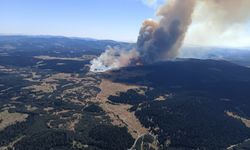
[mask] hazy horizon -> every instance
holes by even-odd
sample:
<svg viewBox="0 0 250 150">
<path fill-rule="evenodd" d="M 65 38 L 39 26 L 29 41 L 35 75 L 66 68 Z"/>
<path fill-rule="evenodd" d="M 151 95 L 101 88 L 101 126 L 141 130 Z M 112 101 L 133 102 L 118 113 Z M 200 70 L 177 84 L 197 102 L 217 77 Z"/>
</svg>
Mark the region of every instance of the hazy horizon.
<svg viewBox="0 0 250 150">
<path fill-rule="evenodd" d="M 49 0 L 40 1 L 24 0 L 26 1 L 10 0 L 4 0 L 0 2 L 0 14 L 1 24 L 0 33 L 10 35 L 45 35 L 73 37 L 101 39 L 101 40 L 105 39 L 128 42 L 136 42 L 140 28 L 144 20 L 150 18 L 158 20 L 160 18 L 156 16 L 157 10 L 164 0 L 109 0 L 105 2 L 98 0 L 91 0 L 83 1 L 77 0 L 73 2 L 63 0 L 47 1 Z M 205 18 L 199 13 L 199 9 L 193 13 L 193 22 L 188 30 L 186 37 L 184 41 L 184 45 L 191 45 L 231 47 L 250 47 L 250 22 L 248 17 L 244 22 L 240 22 L 227 27 L 221 31 L 215 27 L 211 27 L 209 21 L 201 23 L 199 18 Z"/>
</svg>

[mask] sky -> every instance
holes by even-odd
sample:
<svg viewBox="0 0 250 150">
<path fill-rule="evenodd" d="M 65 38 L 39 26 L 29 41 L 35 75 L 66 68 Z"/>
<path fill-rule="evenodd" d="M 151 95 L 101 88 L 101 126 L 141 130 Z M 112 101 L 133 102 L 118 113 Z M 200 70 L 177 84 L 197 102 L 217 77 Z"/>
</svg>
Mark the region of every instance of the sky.
<svg viewBox="0 0 250 150">
<path fill-rule="evenodd" d="M 88 37 L 100 39 L 111 39 L 121 41 L 128 41 L 135 42 L 141 25 L 144 20 L 148 18 L 152 18 L 155 16 L 155 12 L 158 2 L 152 0 L 148 1 L 140 0 L 0 0 L 0 33 L 3 34 L 48 35 L 57 35 L 79 37 Z"/>
<path fill-rule="evenodd" d="M 84 37 L 100 39 L 107 39 L 130 42 L 136 42 L 140 28 L 144 20 L 150 18 L 157 19 L 156 14 L 157 9 L 165 0 L 0 0 L 0 34 L 9 34 L 13 35 L 17 34 L 26 35 L 56 35 L 72 37 Z M 241 27 L 230 28 L 224 35 L 218 35 L 209 28 L 208 30 L 206 26 L 201 26 L 194 22 L 189 29 L 184 44 L 188 45 L 219 46 L 238 47 L 250 47 L 250 22 Z"/>
</svg>

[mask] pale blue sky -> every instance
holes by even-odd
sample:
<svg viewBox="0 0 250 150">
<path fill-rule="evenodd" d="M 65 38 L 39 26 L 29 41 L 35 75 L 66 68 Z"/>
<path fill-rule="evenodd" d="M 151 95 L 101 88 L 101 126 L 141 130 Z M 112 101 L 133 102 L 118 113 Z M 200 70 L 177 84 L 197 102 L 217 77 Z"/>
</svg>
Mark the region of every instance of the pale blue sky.
<svg viewBox="0 0 250 150">
<path fill-rule="evenodd" d="M 154 17 L 156 8 L 155 5 L 151 6 L 147 5 L 141 0 L 0 0 L 0 34 L 17 34 L 40 35 L 61 35 L 65 36 L 88 37 L 103 39 L 111 39 L 125 41 L 135 41 L 142 23 L 145 19 Z"/>
<path fill-rule="evenodd" d="M 136 42 L 139 30 L 142 23 L 145 19 L 152 18 L 156 18 L 155 14 L 158 6 L 168 0 L 0 0 L 0 34 L 11 34 L 34 35 L 57 35 L 75 37 L 87 37 L 99 39 L 109 39 L 121 41 Z M 213 46 L 246 47 L 250 47 L 250 23 L 242 25 L 242 27 L 231 28 L 227 30 L 222 34 L 214 33 L 206 26 L 197 26 L 197 21 L 193 20 L 193 23 L 189 29 L 184 44 L 190 44 L 208 46 Z"/>
</svg>

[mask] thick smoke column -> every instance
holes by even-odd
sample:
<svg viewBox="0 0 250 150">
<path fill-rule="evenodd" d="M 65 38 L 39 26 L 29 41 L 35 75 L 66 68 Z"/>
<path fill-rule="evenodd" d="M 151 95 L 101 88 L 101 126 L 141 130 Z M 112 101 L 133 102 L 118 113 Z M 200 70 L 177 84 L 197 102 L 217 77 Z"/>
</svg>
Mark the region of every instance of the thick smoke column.
<svg viewBox="0 0 250 150">
<path fill-rule="evenodd" d="M 192 14 L 195 4 L 195 0 L 168 0 L 168 2 L 159 9 L 157 14 L 161 19 L 157 22 L 151 20 L 147 20 L 144 22 L 139 34 L 136 50 L 132 50 L 128 51 L 116 49 L 108 48 L 99 58 L 92 60 L 91 71 L 101 72 L 108 70 L 122 67 L 130 65 L 135 65 L 136 62 L 139 61 L 144 64 L 152 63 L 158 61 L 169 59 L 176 57 L 178 51 L 181 46 L 187 30 L 191 22 Z"/>
<path fill-rule="evenodd" d="M 192 21 L 192 14 L 194 10 L 195 4 L 195 0 L 169 0 L 168 3 L 160 8 L 157 14 L 162 19 L 158 22 L 154 22 L 153 20 L 146 20 L 141 28 L 137 43 L 137 48 L 140 53 L 140 59 L 145 63 L 152 63 L 158 61 L 175 58 L 176 57 L 181 46 L 187 30 Z"/>
<path fill-rule="evenodd" d="M 137 44 L 135 49 L 128 51 L 116 49 L 115 50 L 109 49 L 98 58 L 92 61 L 91 71 L 105 71 L 111 69 L 118 68 L 130 65 L 135 65 L 137 61 L 143 64 L 148 64 L 160 61 L 172 59 L 176 57 L 185 37 L 190 24 L 192 23 L 192 17 L 194 23 L 192 24 L 201 25 L 205 28 L 198 28 L 197 25 L 195 29 L 200 29 L 196 32 L 188 31 L 187 39 L 197 38 L 198 43 L 201 43 L 207 39 L 199 38 L 203 36 L 210 37 L 207 35 L 213 32 L 224 33 L 229 28 L 235 25 L 240 25 L 246 23 L 250 18 L 249 7 L 250 9 L 250 0 L 167 0 L 167 3 L 165 4 L 158 10 L 157 15 L 161 19 L 158 21 L 148 20 L 144 21 L 139 33 Z M 202 34 L 202 36 L 197 35 Z"/>
</svg>

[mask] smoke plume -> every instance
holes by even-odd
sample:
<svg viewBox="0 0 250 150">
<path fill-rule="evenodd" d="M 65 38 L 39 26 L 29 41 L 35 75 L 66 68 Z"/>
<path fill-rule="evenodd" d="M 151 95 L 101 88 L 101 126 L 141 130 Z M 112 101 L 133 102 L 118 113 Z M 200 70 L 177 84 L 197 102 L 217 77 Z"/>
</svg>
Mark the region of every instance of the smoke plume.
<svg viewBox="0 0 250 150">
<path fill-rule="evenodd" d="M 158 61 L 175 58 L 177 56 L 179 48 L 181 47 L 184 38 L 189 25 L 190 25 L 195 4 L 195 0 L 169 0 L 167 4 L 161 7 L 158 11 L 157 15 L 161 18 L 159 22 L 156 22 L 152 20 L 146 20 L 143 24 L 142 28 L 141 28 L 137 43 L 137 48 L 140 53 L 140 59 L 145 63 L 152 63 Z"/>
<path fill-rule="evenodd" d="M 130 65 L 131 61 L 134 59 L 138 58 L 139 54 L 138 53 L 135 49 L 133 49 L 129 51 L 122 49 L 118 47 L 108 47 L 104 53 L 99 57 L 91 61 L 90 71 L 95 72 L 102 72 L 113 69 L 118 68 L 124 67 Z"/>
<path fill-rule="evenodd" d="M 132 50 L 128 51 L 110 48 L 107 49 L 99 58 L 95 59 L 91 62 L 91 71 L 101 72 L 108 70 L 122 67 L 130 65 L 135 65 L 135 63 L 139 61 L 144 64 L 152 63 L 157 61 L 169 59 L 176 57 L 176 56 L 185 36 L 185 34 L 191 21 L 192 12 L 193 12 L 195 4 L 195 0 L 168 0 L 168 2 L 159 9 L 157 14 L 161 19 L 157 22 L 152 20 L 148 20 L 144 21 L 139 33 L 137 44 L 136 48 Z"/>
<path fill-rule="evenodd" d="M 216 26 L 222 26 L 223 28 L 231 26 L 232 24 L 236 24 L 245 23 L 248 19 L 249 21 L 250 15 L 249 11 L 250 5 L 250 1 L 248 0 L 201 0 L 203 1 L 199 1 L 199 6 L 201 10 L 196 9 L 199 11 L 203 14 L 203 17 L 200 16 L 200 21 L 205 22 L 205 18 L 207 17 L 209 17 L 210 22 L 211 22 Z M 204 18 L 204 14 L 207 14 L 207 16 L 205 17 Z"/>
<path fill-rule="evenodd" d="M 250 15 L 249 11 L 250 5 L 250 0 L 167 0 L 165 4 L 158 9 L 157 16 L 160 18 L 157 22 L 151 19 L 145 20 L 140 30 L 137 42 L 135 49 L 128 51 L 117 48 L 109 48 L 98 58 L 92 61 L 91 71 L 95 71 L 99 72 L 131 65 L 136 65 L 136 63 L 147 64 L 165 60 L 173 59 L 177 56 L 180 49 L 185 38 L 187 39 L 195 37 L 195 32 L 188 30 L 191 23 L 194 22 L 199 25 L 203 25 L 204 29 L 196 31 L 199 34 L 207 35 L 215 30 L 217 33 L 224 33 L 229 28 L 235 25 L 243 24 L 250 19 Z M 206 40 L 203 38 L 198 38 L 199 43 Z M 186 37 L 187 30 L 189 35 Z M 199 29 L 197 25 L 195 29 Z"/>
<path fill-rule="evenodd" d="M 250 24 L 246 24 L 250 21 L 250 15 L 249 11 L 250 5 L 250 0 L 197 0 L 196 8 L 193 14 L 193 22 L 187 34 L 185 41 L 185 43 L 191 43 L 196 45 L 209 46 L 224 46 L 229 47 L 227 46 L 234 47 L 245 46 L 249 45 L 250 38 L 246 31 L 249 25 Z"/>
</svg>

